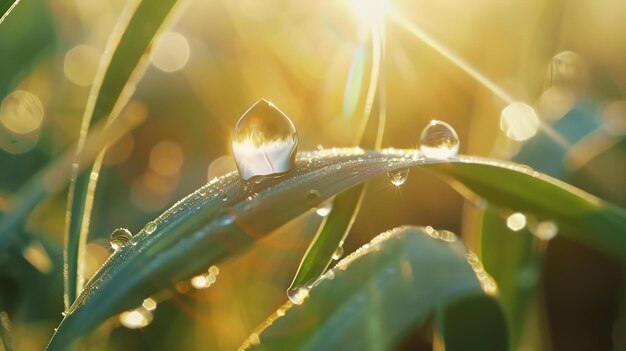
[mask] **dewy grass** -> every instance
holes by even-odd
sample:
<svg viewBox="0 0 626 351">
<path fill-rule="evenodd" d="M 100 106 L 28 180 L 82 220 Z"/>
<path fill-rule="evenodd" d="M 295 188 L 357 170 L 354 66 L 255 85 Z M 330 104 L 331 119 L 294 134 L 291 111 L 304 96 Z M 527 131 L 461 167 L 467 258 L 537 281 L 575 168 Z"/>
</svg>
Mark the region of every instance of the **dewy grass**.
<svg viewBox="0 0 626 351">
<path fill-rule="evenodd" d="M 611 188 L 613 166 L 623 161 L 623 100 L 587 110 L 572 121 L 590 99 L 589 72 L 580 56 L 570 51 L 555 55 L 550 64 L 547 89 L 537 105 L 518 101 L 500 85 L 409 19 L 411 5 L 375 0 L 338 2 L 350 13 L 344 19 L 336 6 L 323 2 L 276 8 L 273 4 L 191 4 L 206 7 L 185 17 L 190 26 L 170 27 L 185 1 L 125 1 L 101 56 L 95 78 L 81 77 L 91 84 L 80 124 L 77 146 L 35 175 L 15 194 L 0 193 L 0 349 L 23 346 L 23 335 L 35 339 L 41 330 L 53 331 L 44 321 L 58 321 L 61 308 L 50 303 L 63 268 L 65 304 L 62 320 L 48 344 L 48 350 L 87 349 L 109 336 L 110 328 L 97 329 L 115 316 L 127 329 L 156 328 L 144 334 L 161 346 L 161 335 L 175 334 L 177 346 L 187 348 L 189 323 L 202 323 L 202 331 L 214 331 L 215 345 L 231 345 L 220 338 L 241 337 L 242 349 L 347 350 L 413 348 L 405 343 L 418 328 L 434 324 L 434 344 L 443 343 L 446 350 L 502 350 L 545 346 L 539 328 L 542 313 L 529 313 L 537 288 L 546 246 L 554 237 L 569 239 L 618 260 L 626 258 L 626 210 L 555 178 L 574 179 L 594 157 L 583 157 L 573 170 L 563 171 L 565 159 L 580 160 L 579 150 L 598 157 L 591 182 L 580 186 L 622 201 Z M 40 21 L 63 23 L 63 28 L 49 37 L 78 33 L 93 54 L 114 7 L 81 3 L 69 19 L 63 14 L 70 4 L 55 6 L 53 13 L 36 2 L 22 3 L 18 9 L 35 13 L 31 21 L 3 22 L 19 1 L 0 1 L 0 48 L 9 48 L 0 71 L 0 147 L 12 153 L 23 149 L 6 147 L 41 139 L 36 153 L 17 156 L 0 152 L 0 175 L 40 163 L 72 128 L 66 117 L 82 94 L 49 77 L 59 64 L 72 65 L 61 44 L 54 47 L 53 60 L 41 60 L 30 48 L 44 46 L 34 37 Z M 125 144 L 127 157 L 134 145 L 140 153 L 169 128 L 188 132 L 197 126 L 187 116 L 196 102 L 209 109 L 202 114 L 228 119 L 250 95 L 267 94 L 297 113 L 293 121 L 264 98 L 244 113 L 231 138 L 203 119 L 201 139 L 184 135 L 197 150 L 202 140 L 213 138 L 210 153 L 230 144 L 238 170 L 213 179 L 131 234 L 134 214 L 118 217 L 127 209 L 110 194 L 128 191 L 138 208 L 143 187 L 171 201 L 176 184 L 190 181 L 182 172 L 158 172 L 159 150 L 150 149 L 150 162 L 130 160 L 128 170 L 111 175 L 113 185 L 129 179 L 129 186 L 98 193 L 96 188 L 107 147 L 154 113 L 154 123 Z M 505 144 L 525 165 L 488 158 L 459 156 L 459 136 L 451 125 L 433 118 L 422 132 L 418 149 L 380 149 L 387 116 L 387 88 L 411 84 L 410 102 L 395 111 L 398 123 L 437 95 L 444 95 L 445 110 L 419 109 L 419 113 L 455 113 L 457 100 L 437 69 L 411 69 L 413 58 L 400 35 L 387 47 L 387 21 L 442 55 L 505 104 L 497 124 L 508 137 Z M 475 241 L 436 227 L 402 226 L 382 233 L 351 253 L 343 244 L 355 220 L 368 181 L 386 174 L 395 191 L 421 170 L 436 175 L 476 204 Z M 251 248 L 264 248 L 273 232 L 297 218 L 313 211 L 319 215 L 307 231 L 320 227 L 297 267 L 279 262 L 295 278 L 288 289 L 284 280 L 277 287 L 249 275 L 267 270 L 265 257 L 246 273 L 221 268 Z M 175 63 L 194 87 L 198 102 L 190 99 L 185 85 L 172 74 L 166 81 L 154 74 L 137 97 L 152 101 L 150 112 L 141 102 L 129 104 L 127 116 L 123 112 L 150 63 L 151 49 L 166 29 L 193 55 Z M 58 218 L 42 226 L 42 211 L 54 218 L 60 205 L 38 206 L 47 198 L 64 189 L 70 177 L 64 259 L 47 233 L 58 226 Z M 27 116 L 28 105 L 4 103 L 12 90 L 25 89 L 41 105 L 35 130 L 5 128 L 4 119 Z M 218 323 L 191 312 L 186 297 L 196 298 L 202 289 L 212 290 L 223 278 L 234 289 L 207 299 L 211 310 L 226 309 Z M 299 140 L 315 145 L 323 139 L 356 141 L 351 148 L 328 147 L 296 154 Z M 276 299 L 263 295 L 272 289 L 287 293 L 284 304 L 254 331 L 258 316 L 275 308 Z M 323 131 L 315 130 L 318 115 L 331 114 L 341 103 L 345 121 L 324 119 Z M 181 324 L 165 309 L 154 312 L 159 303 L 175 305 L 187 315 Z M 294 232 L 276 250 L 299 255 L 306 245 L 300 242 L 285 250 Z M 108 217 L 91 220 L 95 199 L 103 201 Z M 294 106 L 293 100 L 332 107 L 307 112 Z M 490 105 L 475 95 L 471 103 L 457 107 L 466 114 L 476 106 Z M 107 247 L 104 232 L 110 220 L 132 222 L 116 224 Z M 246 319 L 237 314 L 241 300 L 252 300 Z M 206 42 L 193 35 L 192 26 L 211 34 Z M 603 151 L 588 151 L 590 133 Z M 468 251 L 466 243 L 480 245 L 480 256 Z M 196 173 L 198 158 L 184 156 Z M 87 267 L 96 272 L 82 288 Z M 310 13 L 318 11 L 323 21 L 308 21 Z M 224 324 L 232 327 L 224 337 L 217 330 Z M 318 50 L 332 59 L 319 64 Z M 16 339 L 8 316 L 15 314 Z M 403 99 L 403 94 L 390 95 L 395 105 Z M 592 118 L 601 109 L 606 122 Z M 92 29 L 82 34 L 75 23 Z M 353 50 L 352 65 L 342 71 Z M 53 309 L 55 319 L 41 317 Z M 329 29 L 331 39 L 317 36 Z M 0 190 L 15 186 L 12 178 Z M 215 157 L 202 148 L 202 158 Z M 418 57 L 430 56 L 418 47 Z M 452 20 L 445 25 L 459 32 Z M 569 32 L 559 27 L 559 37 Z M 236 10 L 236 16 L 221 14 Z"/>
</svg>

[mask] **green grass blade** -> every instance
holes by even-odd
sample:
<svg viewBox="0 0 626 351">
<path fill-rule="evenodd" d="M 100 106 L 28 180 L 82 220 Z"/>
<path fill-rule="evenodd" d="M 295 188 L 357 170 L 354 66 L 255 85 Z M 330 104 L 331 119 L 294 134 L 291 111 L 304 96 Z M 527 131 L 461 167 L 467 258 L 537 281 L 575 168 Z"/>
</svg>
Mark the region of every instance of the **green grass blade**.
<svg viewBox="0 0 626 351">
<path fill-rule="evenodd" d="M 298 269 L 288 290 L 310 285 L 320 277 L 328 267 L 336 250 L 342 246 L 356 218 L 366 190 L 366 185 L 362 184 L 349 189 L 338 195 L 333 201 L 333 208 L 312 241 L 301 261 Z M 381 148 L 386 118 L 386 94 L 383 64 L 384 56 L 384 29 L 372 28 L 372 66 L 370 81 L 363 108 L 363 114 L 359 145 L 364 148 Z"/>
<path fill-rule="evenodd" d="M 19 2 L 19 0 L 4 0 L 0 1 L 0 22 L 1 24 L 4 20 L 15 7 Z"/>
<path fill-rule="evenodd" d="M 286 222 L 320 204 L 340 192 L 357 185 L 377 175 L 407 167 L 420 166 L 452 176 L 486 199 L 517 210 L 547 215 L 561 226 L 571 228 L 569 234 L 626 258 L 626 212 L 566 184 L 511 163 L 462 156 L 457 159 L 439 160 L 414 157 L 414 150 L 398 151 L 394 154 L 371 151 L 363 153 L 350 149 L 340 151 L 339 155 L 321 151 L 301 154 L 295 169 L 282 177 L 266 179 L 259 184 L 244 184 L 236 172 L 213 181 L 182 200 L 136 235 L 131 242 L 112 256 L 88 283 L 63 320 L 49 346 L 49 350 L 65 350 L 77 338 L 96 328 L 102 321 L 124 310 L 138 306 L 144 298 L 179 281 L 200 273 L 209 266 L 239 253 Z M 507 180 L 511 180 L 524 190 L 511 187 Z"/>
<path fill-rule="evenodd" d="M 505 321 L 499 307 L 492 298 L 486 298 L 476 275 L 468 263 L 464 246 L 458 241 L 452 242 L 431 238 L 424 229 L 417 227 L 400 227 L 380 235 L 342 261 L 327 274 L 310 292 L 310 296 L 301 306 L 289 305 L 281 313 L 282 317 L 273 316 L 270 325 L 252 335 L 245 346 L 258 343 L 257 349 L 278 350 L 387 350 L 397 346 L 402 339 L 425 323 L 441 308 L 445 313 L 439 313 L 444 330 L 446 350 L 465 350 L 473 348 L 458 347 L 460 341 L 473 341 L 471 333 L 486 334 L 493 333 L 489 339 L 481 341 L 479 350 L 507 350 Z M 463 300 L 471 298 L 472 302 L 483 301 L 488 303 L 462 304 Z M 475 300 L 481 296 L 486 300 Z"/>
<path fill-rule="evenodd" d="M 105 53 L 111 53 L 103 57 L 91 91 L 87 106 L 82 120 L 78 146 L 78 151 L 82 149 L 91 125 L 101 119 L 106 118 L 110 121 L 114 120 L 125 105 L 134 91 L 137 83 L 148 66 L 149 51 L 156 36 L 169 22 L 176 11 L 173 11 L 181 1 L 177 0 L 165 0 L 157 2 L 137 0 L 133 0 L 128 2 L 110 38 Z M 66 271 L 64 275 L 65 289 L 65 304 L 67 309 L 82 289 L 82 264 L 80 259 L 86 243 L 93 199 L 101 162 L 95 162 L 93 166 L 80 173 L 77 166 L 74 172 L 68 197 L 65 262 Z M 102 159 L 102 154 L 96 159 Z"/>
<path fill-rule="evenodd" d="M 514 211 L 536 215 L 538 220 L 551 220 L 556 222 L 560 228 L 567 229 L 562 233 L 573 239 L 621 257 L 626 257 L 626 210 L 605 202 L 590 194 L 556 179 L 532 170 L 525 166 L 515 165 L 514 163 L 469 157 L 461 157 L 458 162 L 449 162 L 431 165 L 428 169 L 448 176 L 496 206 Z"/>
<path fill-rule="evenodd" d="M 507 329 L 507 321 L 503 313 L 499 300 L 491 296 L 486 295 L 474 294 L 441 307 L 438 315 L 439 329 L 445 344 L 445 351 L 461 350 L 473 350 L 494 351 L 510 349 L 510 340 Z"/>
<path fill-rule="evenodd" d="M 481 244 L 482 257 L 485 268 L 497 282 L 499 290 L 499 295 L 508 321 L 511 346 L 518 347 L 522 341 L 522 331 L 528 316 L 527 312 L 537 288 L 542 260 L 542 255 L 531 234 L 528 229 L 524 229 L 519 232 L 514 232 L 506 226 L 506 222 L 501 211 L 488 204 L 482 215 Z"/>
</svg>

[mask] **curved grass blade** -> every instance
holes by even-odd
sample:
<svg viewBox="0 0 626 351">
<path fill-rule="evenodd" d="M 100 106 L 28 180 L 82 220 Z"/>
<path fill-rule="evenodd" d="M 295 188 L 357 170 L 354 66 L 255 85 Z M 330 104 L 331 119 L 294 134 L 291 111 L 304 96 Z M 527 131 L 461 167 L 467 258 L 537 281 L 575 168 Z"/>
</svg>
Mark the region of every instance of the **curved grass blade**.
<svg viewBox="0 0 626 351">
<path fill-rule="evenodd" d="M 370 242 L 338 263 L 336 267 L 326 273 L 312 290 L 310 297 L 300 306 L 288 304 L 272 317 L 249 338 L 242 348 L 257 345 L 254 349 L 271 350 L 387 350 L 397 346 L 402 339 L 428 321 L 431 316 L 436 314 L 442 327 L 446 350 L 507 350 L 505 319 L 494 297 L 487 297 L 466 257 L 465 247 L 454 237 L 446 237 L 446 241 L 432 237 L 425 229 L 418 227 L 400 227 L 379 235 Z M 481 340 L 486 334 L 491 336 Z"/>
<path fill-rule="evenodd" d="M 5 215 L 0 220 L 0 253 L 12 247 L 19 247 L 20 240 L 18 237 L 23 233 L 21 229 L 26 219 L 41 201 L 62 190 L 70 180 L 72 167 L 77 157 L 83 167 L 93 160 L 107 143 L 113 143 L 143 122 L 146 116 L 140 113 L 125 112 L 110 125 L 106 126 L 102 124 L 95 126 L 94 130 L 87 140 L 81 152 L 77 155 L 76 147 L 69 148 L 64 153 L 35 175 L 18 191 L 12 199 Z"/>
<path fill-rule="evenodd" d="M 487 199 L 515 210 L 548 215 L 562 227 L 569 227 L 575 238 L 588 242 L 626 258 L 626 214 L 624 210 L 605 203 L 590 195 L 547 176 L 536 174 L 524 167 L 510 163 L 470 157 L 445 160 L 426 159 L 418 156 L 415 150 L 397 151 L 393 154 L 372 151 L 362 152 L 349 149 L 338 155 L 315 152 L 300 154 L 296 168 L 283 177 L 267 179 L 258 184 L 244 184 L 236 172 L 212 181 L 175 205 L 146 227 L 107 261 L 88 283 L 63 320 L 49 346 L 49 350 L 65 350 L 80 336 L 85 335 L 106 319 L 124 310 L 138 306 L 145 297 L 201 272 L 209 266 L 239 253 L 283 224 L 340 192 L 381 174 L 407 167 L 421 166 L 456 177 L 473 191 Z M 523 189 L 511 188 L 509 180 L 513 181 Z"/>
<path fill-rule="evenodd" d="M 15 7 L 19 2 L 19 0 L 4 0 L 0 1 L 0 22 L 1 24 L 4 20 Z"/>
<path fill-rule="evenodd" d="M 91 125 L 104 117 L 110 121 L 114 120 L 133 94 L 136 85 L 148 65 L 149 51 L 156 36 L 170 21 L 182 1 L 176 0 L 153 1 L 133 0 L 128 2 L 109 39 L 105 53 L 101 61 L 88 101 L 82 121 L 78 145 L 78 152 L 82 149 Z M 66 248 L 64 258 L 66 270 L 64 275 L 65 291 L 64 301 L 67 309 L 82 289 L 83 281 L 82 257 L 87 238 L 94 193 L 105 148 L 97 158 L 91 168 L 79 173 L 80 164 L 75 166 L 68 197 L 68 210 L 66 216 Z"/>
<path fill-rule="evenodd" d="M 366 184 L 361 184 L 345 191 L 337 196 L 333 201 L 332 209 L 313 239 L 301 261 L 295 276 L 288 290 L 291 290 L 311 285 L 321 276 L 328 267 L 336 250 L 342 246 L 356 218 L 366 190 Z M 359 145 L 364 148 L 381 148 L 386 118 L 386 96 L 383 65 L 385 53 L 384 30 L 382 26 L 372 26 L 371 30 L 372 42 L 372 67 L 370 81 L 363 108 L 363 114 Z M 374 116 L 371 111 L 375 111 Z"/>
<path fill-rule="evenodd" d="M 499 294 L 503 309 L 507 317 L 512 348 L 518 347 L 522 341 L 522 332 L 528 318 L 528 309 L 536 292 L 536 288 L 539 281 L 542 262 L 542 254 L 528 229 L 524 229 L 519 232 L 514 232 L 508 228 L 501 212 L 492 205 L 487 205 L 482 214 L 481 232 L 481 245 L 482 259 L 486 269 L 498 283 Z"/>
<path fill-rule="evenodd" d="M 556 222 L 560 228 L 567 228 L 563 233 L 573 239 L 620 257 L 626 257 L 626 211 L 619 207 L 605 202 L 596 197 L 568 184 L 535 171 L 526 166 L 517 165 L 513 163 L 470 157 L 461 157 L 458 162 L 448 162 L 430 165 L 426 168 L 452 177 L 456 184 L 464 186 L 494 205 L 514 211 L 535 215 L 538 220 L 551 220 Z"/>
</svg>

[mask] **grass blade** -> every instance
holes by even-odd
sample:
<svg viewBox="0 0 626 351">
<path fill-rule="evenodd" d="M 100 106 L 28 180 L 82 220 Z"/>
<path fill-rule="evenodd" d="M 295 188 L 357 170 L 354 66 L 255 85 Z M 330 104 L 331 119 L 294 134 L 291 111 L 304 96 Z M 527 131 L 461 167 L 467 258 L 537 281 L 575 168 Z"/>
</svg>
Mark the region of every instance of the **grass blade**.
<svg viewBox="0 0 626 351">
<path fill-rule="evenodd" d="M 442 325 L 446 350 L 468 350 L 475 342 L 463 346 L 463 342 L 471 342 L 491 333 L 488 342 L 481 338 L 479 350 L 507 350 L 507 342 L 504 316 L 494 299 L 485 295 L 475 273 L 468 262 L 464 246 L 454 238 L 447 237 L 446 241 L 433 238 L 421 227 L 400 227 L 380 235 L 364 246 L 338 263 L 311 291 L 311 295 L 301 306 L 287 305 L 260 329 L 255 332 L 243 347 L 261 342 L 256 349 L 279 350 L 383 350 L 392 349 L 406 336 L 429 320 L 439 310 L 438 316 Z M 461 303 L 470 298 L 472 303 Z"/>
<path fill-rule="evenodd" d="M 1 24 L 4 20 L 15 7 L 19 2 L 19 0 L 2 0 L 0 4 L 0 22 Z"/>
<path fill-rule="evenodd" d="M 101 119 L 106 118 L 110 121 L 114 120 L 128 101 L 147 66 L 150 48 L 158 32 L 167 25 L 176 11 L 173 11 L 181 1 L 177 0 L 166 0 L 157 2 L 133 0 L 128 2 L 109 40 L 105 54 L 102 59 L 93 85 L 82 121 L 78 145 L 78 151 L 82 149 L 91 125 Z M 104 149 L 90 169 L 79 173 L 79 164 L 75 167 L 68 197 L 68 209 L 66 217 L 66 248 L 64 258 L 66 270 L 64 275 L 65 291 L 64 297 L 66 310 L 82 289 L 82 264 L 80 258 L 83 254 L 88 230 L 92 204 L 102 158 L 104 154 Z"/>
<path fill-rule="evenodd" d="M 407 167 L 419 166 L 451 176 L 491 202 L 519 211 L 546 215 L 563 227 L 570 228 L 569 236 L 626 258 L 626 215 L 625 211 L 557 180 L 534 172 L 525 167 L 506 162 L 463 156 L 456 159 L 440 160 L 420 158 L 414 150 L 398 151 L 393 154 L 373 151 L 357 152 L 352 148 L 335 155 L 313 152 L 300 155 L 295 169 L 282 177 L 267 179 L 258 184 L 244 184 L 236 172 L 212 181 L 175 205 L 137 234 L 130 243 L 115 253 L 89 282 L 60 325 L 49 346 L 49 350 L 65 350 L 79 337 L 91 331 L 106 319 L 124 310 L 138 306 L 145 297 L 201 272 L 209 266 L 237 254 L 285 223 L 340 192 L 381 174 Z M 518 184 L 520 188 L 510 188 L 510 182 Z"/>
<path fill-rule="evenodd" d="M 295 289 L 312 284 L 321 276 L 328 267 L 336 250 L 342 246 L 352 226 L 357 215 L 366 190 L 366 184 L 361 184 L 345 191 L 337 196 L 333 201 L 333 207 L 309 246 L 301 261 L 295 276 L 288 290 Z M 370 81 L 363 108 L 363 114 L 359 145 L 364 148 L 381 148 L 386 118 L 386 96 L 383 65 L 385 53 L 384 42 L 384 29 L 379 26 L 372 26 L 371 30 L 372 42 L 372 67 Z M 373 117 L 371 111 L 375 111 Z"/>
</svg>

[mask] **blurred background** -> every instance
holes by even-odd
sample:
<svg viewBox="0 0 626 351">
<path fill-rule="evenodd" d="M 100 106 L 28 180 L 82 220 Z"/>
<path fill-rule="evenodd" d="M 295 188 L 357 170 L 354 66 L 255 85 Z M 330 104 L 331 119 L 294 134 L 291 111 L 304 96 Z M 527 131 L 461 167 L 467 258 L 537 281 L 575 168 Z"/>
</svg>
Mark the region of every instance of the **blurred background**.
<svg viewBox="0 0 626 351">
<path fill-rule="evenodd" d="M 461 141 L 461 153 L 515 160 L 572 183 L 621 206 L 626 206 L 626 143 L 626 20 L 626 2 L 618 0 L 413 1 L 391 0 L 399 18 L 387 19 L 385 59 L 382 65 L 387 93 L 387 119 L 383 147 L 416 148 L 422 128 L 432 119 L 444 120 L 455 127 Z M 212 178 L 235 169 L 230 153 L 231 132 L 240 115 L 260 97 L 271 101 L 291 118 L 299 132 L 299 150 L 357 145 L 360 110 L 371 75 L 371 44 L 367 29 L 347 0 L 301 2 L 293 0 L 256 1 L 252 0 L 209 1 L 190 0 L 173 25 L 160 35 L 150 58 L 151 65 L 136 90 L 128 113 L 147 114 L 145 122 L 115 143 L 108 152 L 95 199 L 88 249 L 88 269 L 92 272 L 110 255 L 109 234 L 122 226 L 135 233 L 165 209 Z M 0 211 L 8 207 L 20 186 L 77 140 L 80 123 L 102 51 L 126 1 L 54 0 L 23 0 L 0 26 Z M 244 255 L 219 266 L 219 275 L 209 289 L 182 288 L 155 309 L 152 323 L 141 329 L 124 328 L 116 318 L 93 335 L 92 350 L 234 349 L 282 302 L 301 258 L 321 219 L 314 211 L 286 225 Z M 619 263 L 604 255 L 558 236 L 549 244 L 541 280 L 547 345 L 556 350 L 626 349 L 626 319 L 621 317 L 624 273 Z M 13 320 L 15 350 L 42 350 L 62 316 L 62 250 L 67 190 L 45 201 L 31 214 L 24 230 L 33 240 L 11 272 L 0 272 L 0 299 Z M 473 235 L 478 211 L 437 177 L 412 170 L 407 183 L 398 189 L 383 177 L 371 181 L 363 206 L 345 248 L 348 253 L 384 230 L 403 224 L 429 225 L 459 233 L 478 251 Z M 416 34 L 416 27 L 445 50 L 436 50 Z M 418 335 L 411 346 L 431 342 Z"/>
</svg>

